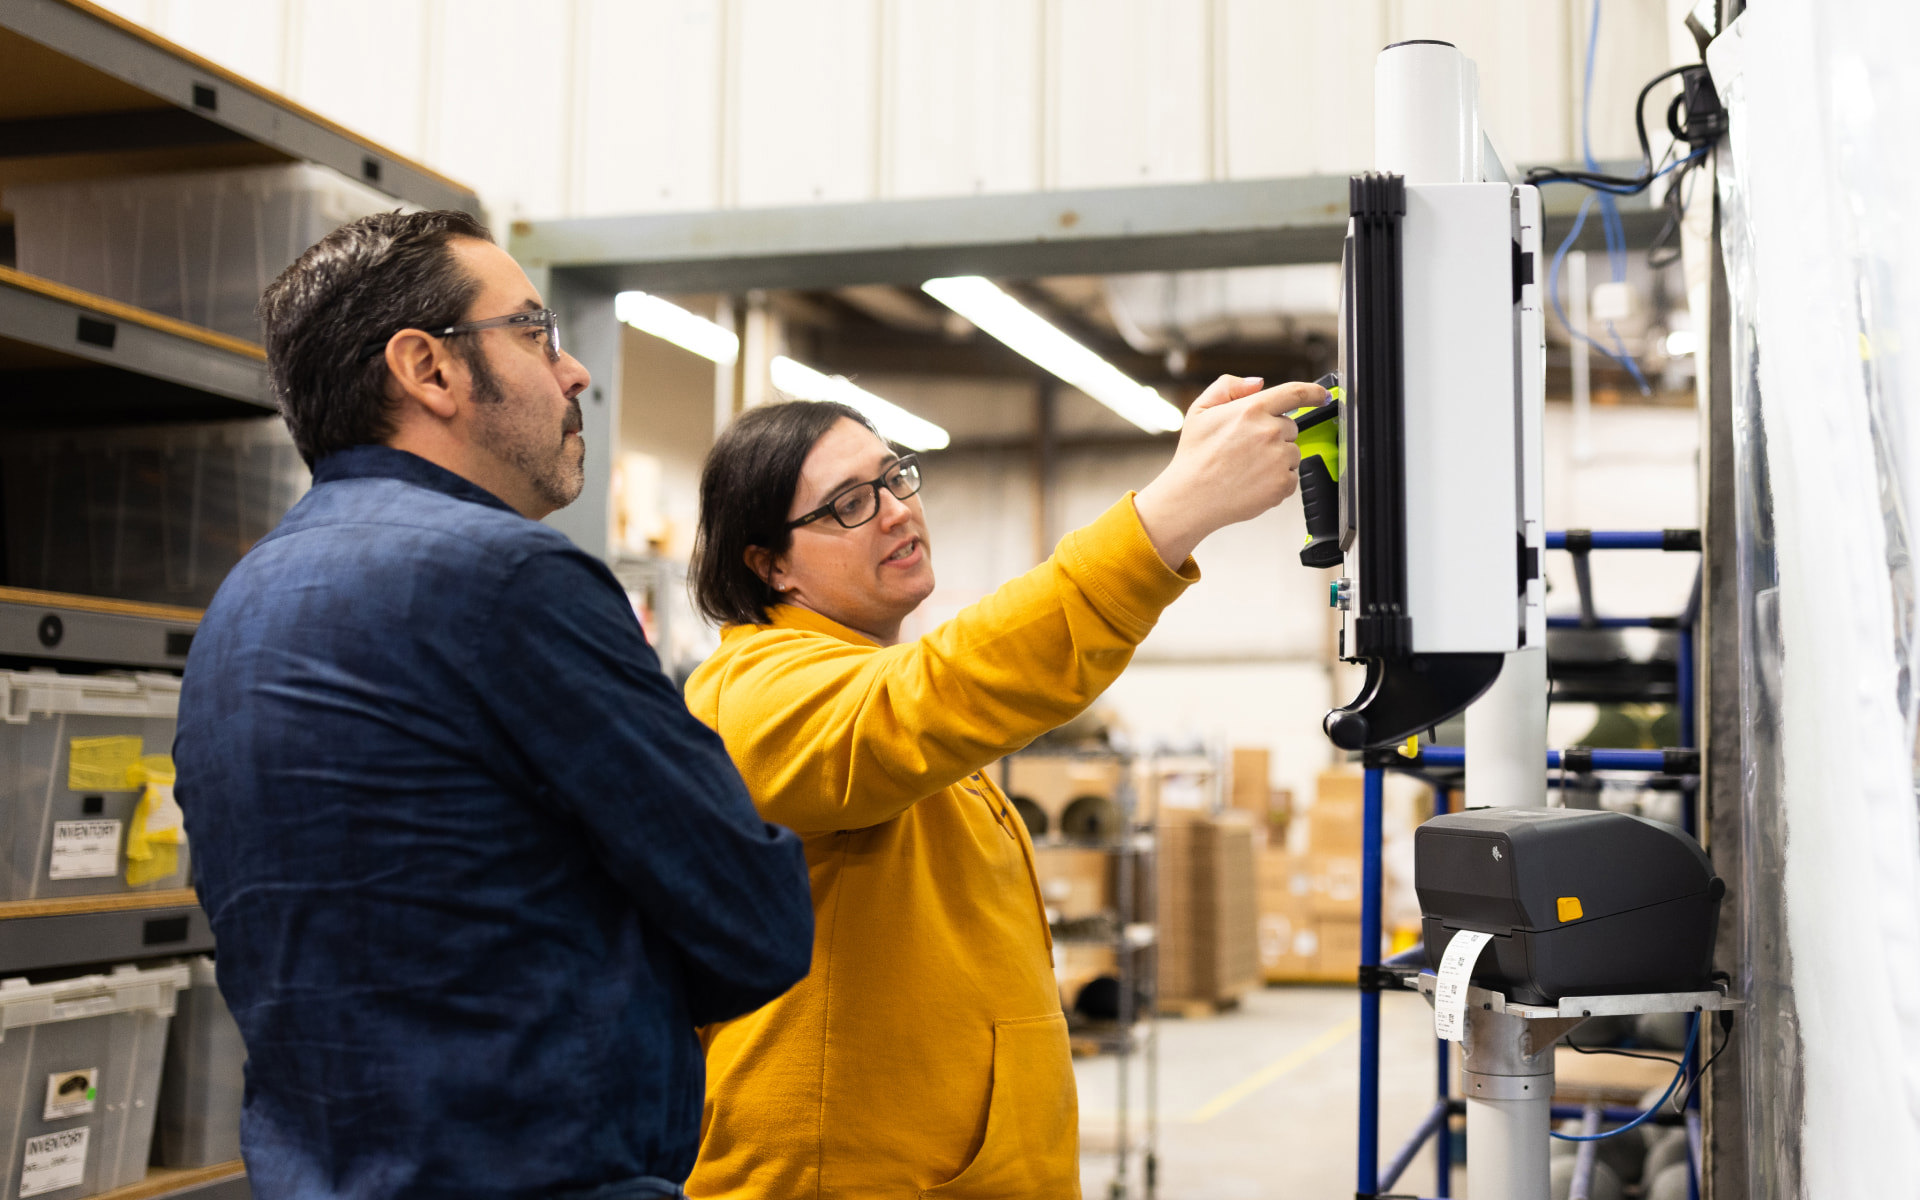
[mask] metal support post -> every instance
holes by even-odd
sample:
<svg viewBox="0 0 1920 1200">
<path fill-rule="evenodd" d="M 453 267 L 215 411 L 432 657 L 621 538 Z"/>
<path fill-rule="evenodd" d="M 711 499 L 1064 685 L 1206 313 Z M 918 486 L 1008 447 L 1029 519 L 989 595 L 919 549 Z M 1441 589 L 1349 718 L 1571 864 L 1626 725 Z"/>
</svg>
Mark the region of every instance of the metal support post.
<svg viewBox="0 0 1920 1200">
<path fill-rule="evenodd" d="M 1473 763 L 1472 782 L 1473 803 L 1479 807 L 1541 807 L 1545 805 L 1547 740 L 1546 733 L 1547 662 L 1545 646 L 1534 646 L 1506 653 L 1500 674 L 1490 688 L 1466 710 L 1466 748 Z"/>
<path fill-rule="evenodd" d="M 1469 1195 L 1477 1200 L 1549 1200 L 1549 1144 L 1554 1070 L 1553 1041 L 1580 1019 L 1536 1019 L 1468 1007 L 1462 1044 L 1462 1089 L 1466 1104 Z"/>
<path fill-rule="evenodd" d="M 1440 1200 L 1447 1200 L 1451 1195 L 1452 1170 L 1453 1166 L 1451 1136 L 1452 1129 L 1450 1115 L 1437 1131 L 1435 1143 L 1435 1163 L 1436 1179 L 1434 1196 Z M 1451 1099 L 1450 1083 L 1452 1048 L 1446 1040 L 1436 1038 L 1437 1086 L 1438 1099 L 1444 1104 Z M 1434 789 L 1434 813 L 1437 817 L 1451 810 L 1451 788 L 1437 785 Z"/>
<path fill-rule="evenodd" d="M 1379 963 L 1382 911 L 1382 843 L 1383 772 L 1378 768 L 1365 770 L 1363 813 L 1363 868 L 1360 957 L 1362 985 L 1360 993 L 1361 1014 L 1357 1193 L 1371 1197 L 1378 1192 L 1380 992 L 1368 982 Z"/>
</svg>

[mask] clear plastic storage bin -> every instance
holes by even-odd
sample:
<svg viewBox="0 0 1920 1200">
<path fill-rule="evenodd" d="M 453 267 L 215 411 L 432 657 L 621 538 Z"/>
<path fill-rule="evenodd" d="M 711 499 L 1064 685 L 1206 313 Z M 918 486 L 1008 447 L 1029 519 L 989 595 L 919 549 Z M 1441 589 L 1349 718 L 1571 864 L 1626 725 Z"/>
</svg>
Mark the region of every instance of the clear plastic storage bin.
<svg viewBox="0 0 1920 1200">
<path fill-rule="evenodd" d="M 243 1100 L 245 1049 L 239 1029 L 217 987 L 215 961 L 203 955 L 190 961 L 191 984 L 178 995 L 176 1012 L 169 1031 L 158 1113 L 156 1162 L 167 1167 L 192 1169 L 240 1159 L 239 1123 Z"/>
<path fill-rule="evenodd" d="M 266 286 L 310 246 L 341 225 L 365 215 L 406 206 L 327 167 L 295 164 L 15 185 L 6 189 L 1 203 L 14 214 L 18 266 L 22 271 L 252 342 L 262 340 L 255 309 Z"/>
<path fill-rule="evenodd" d="M 0 1111 L 0 1200 L 73 1200 L 140 1181 L 147 1170 L 168 1027 L 178 992 L 190 982 L 185 965 L 153 969 L 120 968 L 111 973 L 34 986 L 21 979 L 0 980 L 0 1094 L 9 1098 Z"/>
<path fill-rule="evenodd" d="M 0 487 L 4 488 L 6 576 L 12 586 L 204 608 L 229 571 L 256 541 L 268 533 L 311 483 L 309 474 L 279 417 L 262 417 L 180 425 L 9 434 L 0 444 Z"/>
<path fill-rule="evenodd" d="M 170 754 L 176 726 L 180 679 L 158 674 L 79 676 L 46 671 L 0 672 L 0 899 L 35 899 L 187 887 L 190 867 L 188 846 L 178 846 L 178 870 L 135 888 L 126 883 L 128 825 L 142 796 L 138 787 L 114 776 L 114 763 L 124 763 L 133 747 L 127 739 L 137 740 L 144 754 Z"/>
</svg>

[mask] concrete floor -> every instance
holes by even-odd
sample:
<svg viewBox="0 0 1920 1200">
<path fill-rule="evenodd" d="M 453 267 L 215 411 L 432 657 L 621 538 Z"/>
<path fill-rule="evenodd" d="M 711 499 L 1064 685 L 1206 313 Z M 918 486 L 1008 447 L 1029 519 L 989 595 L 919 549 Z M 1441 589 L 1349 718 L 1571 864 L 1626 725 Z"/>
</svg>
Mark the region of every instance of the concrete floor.
<svg viewBox="0 0 1920 1200">
<path fill-rule="evenodd" d="M 1354 988 L 1286 987 L 1256 991 L 1235 1011 L 1200 1020 L 1164 1019 L 1159 1023 L 1159 1200 L 1347 1200 L 1355 1194 L 1359 995 Z M 1382 997 L 1381 1080 L 1381 1162 L 1391 1156 L 1433 1104 L 1435 1059 L 1431 1011 L 1417 995 L 1388 993 Z M 1085 1200 L 1107 1200 L 1113 1178 L 1118 1069 L 1112 1056 L 1076 1059 L 1082 1119 L 1082 1177 Z M 1395 1190 L 1424 1196 L 1433 1194 L 1432 1151 L 1417 1158 Z M 1142 1130 L 1143 1072 L 1137 1060 L 1132 1070 L 1135 1136 Z M 1129 1198 L 1146 1196 L 1138 1162 L 1129 1168 Z M 1456 1171 L 1455 1195 L 1464 1193 L 1464 1172 Z"/>
</svg>

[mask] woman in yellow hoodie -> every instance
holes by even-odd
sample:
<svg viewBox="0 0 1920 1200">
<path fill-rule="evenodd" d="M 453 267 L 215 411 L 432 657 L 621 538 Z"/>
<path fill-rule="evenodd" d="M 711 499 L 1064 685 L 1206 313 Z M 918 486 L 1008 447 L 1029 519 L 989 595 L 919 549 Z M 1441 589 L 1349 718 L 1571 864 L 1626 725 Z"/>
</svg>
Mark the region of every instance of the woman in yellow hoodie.
<svg viewBox="0 0 1920 1200">
<path fill-rule="evenodd" d="M 1189 554 L 1209 532 L 1268 510 L 1295 491 L 1299 458 L 1288 410 L 1325 399 L 1319 387 L 1222 377 L 1193 404 L 1171 464 L 1149 485 L 1061 541 L 1053 557 L 915 642 L 899 642 L 900 624 L 934 588 L 916 463 L 886 444 L 855 409 L 813 402 L 750 409 L 719 438 L 704 467 L 693 585 L 699 607 L 724 626 L 720 648 L 687 683 L 690 709 L 722 736 L 763 817 L 801 833 L 809 865 L 817 932 L 810 976 L 758 1012 L 706 1030 L 708 1085 L 701 1149 L 688 1194 L 745 1200 L 1078 1197 L 1077 1099 L 1030 839 L 1011 805 L 982 769 L 1081 712 L 1118 676 L 1163 609 L 1199 576 Z"/>
</svg>

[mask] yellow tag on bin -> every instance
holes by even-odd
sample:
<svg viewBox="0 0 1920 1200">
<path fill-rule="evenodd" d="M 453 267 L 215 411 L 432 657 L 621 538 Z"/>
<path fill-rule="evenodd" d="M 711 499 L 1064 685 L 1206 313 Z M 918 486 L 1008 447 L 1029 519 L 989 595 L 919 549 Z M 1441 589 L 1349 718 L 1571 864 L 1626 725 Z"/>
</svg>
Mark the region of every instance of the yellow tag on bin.
<svg viewBox="0 0 1920 1200">
<path fill-rule="evenodd" d="M 143 791 L 129 825 L 126 848 L 127 866 L 125 877 L 129 886 L 139 886 L 172 876 L 179 871 L 179 848 L 185 841 L 183 814 L 174 797 L 176 769 L 169 755 L 143 756 L 126 770 L 126 783 Z"/>
<path fill-rule="evenodd" d="M 104 792 L 132 790 L 140 785 L 129 782 L 128 772 L 141 758 L 144 752 L 143 738 L 137 736 L 107 736 L 70 739 L 69 751 L 68 789 L 75 792 L 99 791 Z"/>
</svg>

